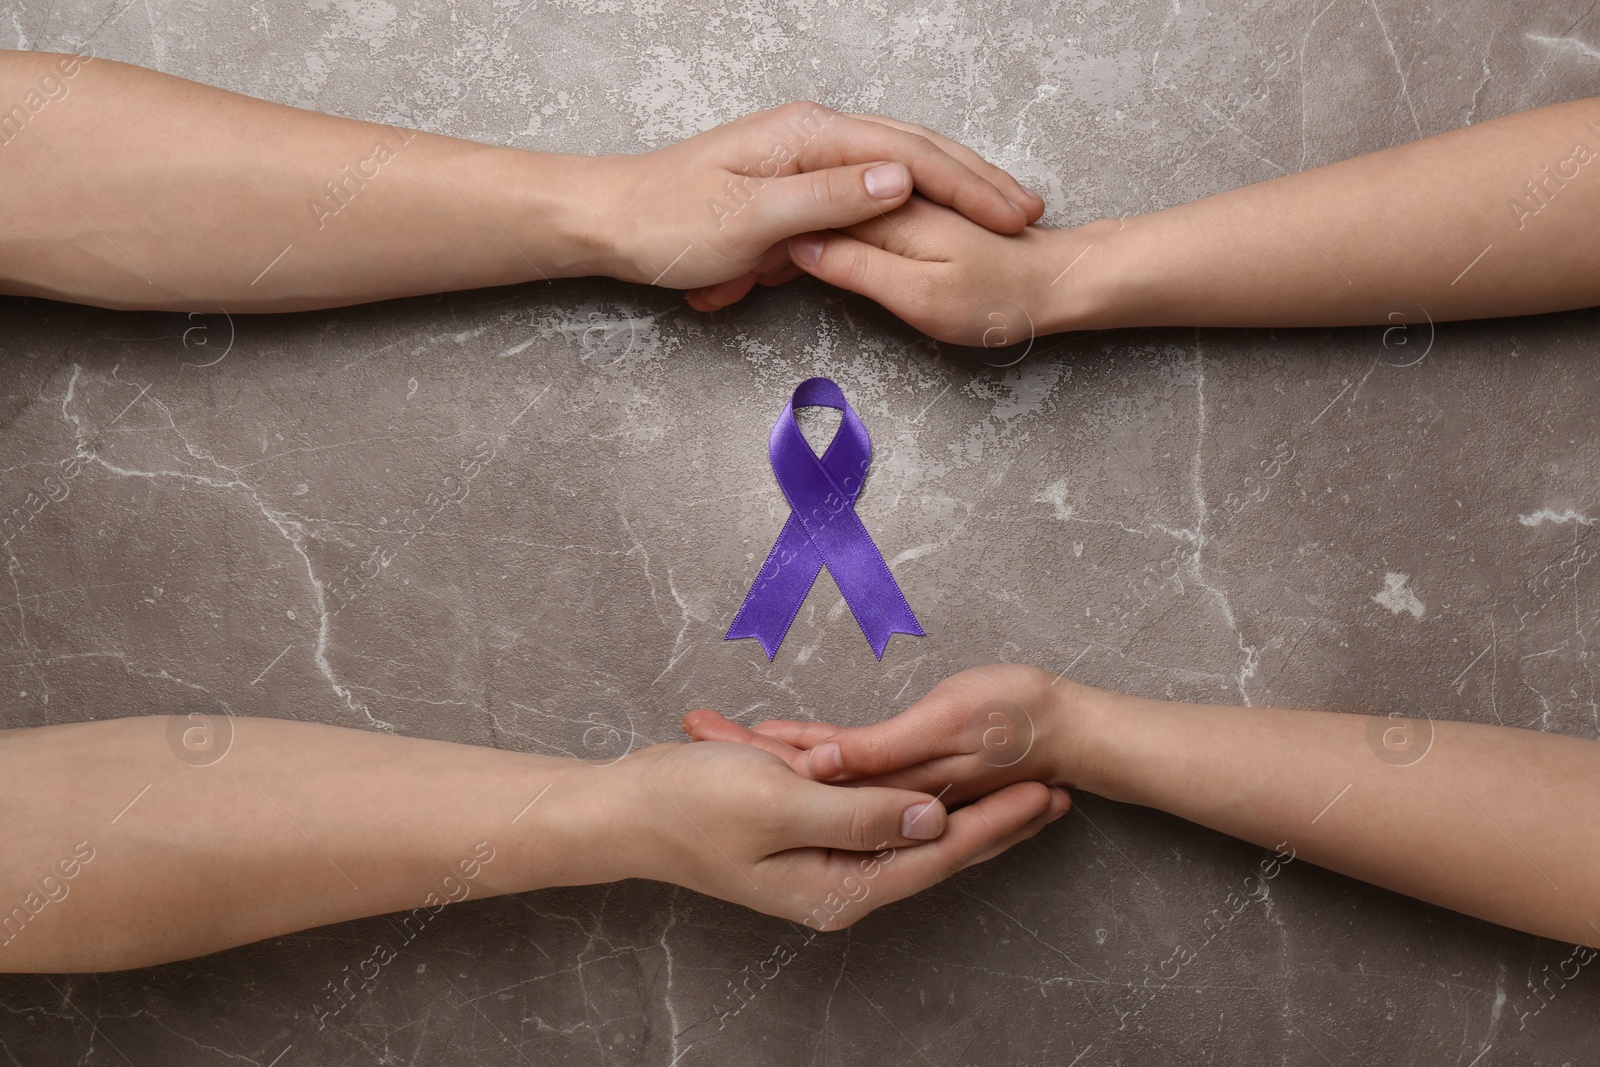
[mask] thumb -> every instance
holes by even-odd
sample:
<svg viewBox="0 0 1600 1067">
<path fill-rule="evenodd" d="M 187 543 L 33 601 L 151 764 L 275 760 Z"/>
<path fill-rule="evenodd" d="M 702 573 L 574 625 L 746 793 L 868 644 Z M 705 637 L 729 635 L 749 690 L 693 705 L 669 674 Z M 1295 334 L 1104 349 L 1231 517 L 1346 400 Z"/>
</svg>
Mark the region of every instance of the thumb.
<svg viewBox="0 0 1600 1067">
<path fill-rule="evenodd" d="M 880 787 L 841 788 L 803 782 L 807 802 L 799 826 L 803 845 L 868 852 L 888 847 L 903 847 L 935 839 L 944 832 L 948 814 L 938 798 L 924 793 Z"/>
<path fill-rule="evenodd" d="M 879 883 L 886 902 L 901 899 L 930 886 L 971 865 L 985 861 L 1039 832 L 1044 826 L 1065 814 L 1071 805 L 1065 793 L 1048 789 L 1039 782 L 1020 782 L 992 794 L 952 815 L 940 840 L 883 858 L 883 877 Z"/>
<path fill-rule="evenodd" d="M 911 173 L 902 163 L 888 162 L 826 168 L 773 179 L 750 201 L 759 211 L 753 223 L 758 238 L 775 246 L 797 234 L 851 226 L 877 217 L 905 203 L 912 191 Z"/>
</svg>

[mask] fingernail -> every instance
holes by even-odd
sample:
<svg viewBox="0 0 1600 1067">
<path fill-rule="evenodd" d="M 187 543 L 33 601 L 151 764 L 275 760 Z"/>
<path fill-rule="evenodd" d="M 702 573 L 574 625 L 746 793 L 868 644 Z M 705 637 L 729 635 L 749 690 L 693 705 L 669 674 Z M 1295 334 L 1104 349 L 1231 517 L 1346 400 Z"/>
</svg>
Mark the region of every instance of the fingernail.
<svg viewBox="0 0 1600 1067">
<path fill-rule="evenodd" d="M 865 173 L 864 179 L 868 194 L 877 199 L 888 200 L 896 199 L 903 195 L 907 186 L 907 171 L 903 165 L 896 163 L 890 163 L 875 167 Z"/>
<path fill-rule="evenodd" d="M 818 746 L 810 752 L 809 766 L 813 779 L 820 781 L 830 780 L 842 773 L 842 760 L 840 746 L 836 743 L 829 742 Z"/>
<path fill-rule="evenodd" d="M 823 245 L 822 237 L 812 234 L 804 234 L 790 240 L 789 245 L 791 257 L 800 265 L 804 267 L 814 267 L 819 260 Z"/>
<path fill-rule="evenodd" d="M 939 837 L 940 828 L 936 819 L 929 817 L 934 801 L 906 808 L 902 816 L 902 834 L 906 839 L 926 841 Z"/>
</svg>

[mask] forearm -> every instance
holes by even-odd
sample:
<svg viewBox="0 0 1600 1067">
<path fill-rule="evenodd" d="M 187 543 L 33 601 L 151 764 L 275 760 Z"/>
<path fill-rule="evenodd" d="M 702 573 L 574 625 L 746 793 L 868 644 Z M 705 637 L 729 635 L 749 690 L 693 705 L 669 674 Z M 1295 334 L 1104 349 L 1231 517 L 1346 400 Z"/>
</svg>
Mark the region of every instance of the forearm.
<svg viewBox="0 0 1600 1067">
<path fill-rule="evenodd" d="M 1060 231 L 1050 262 L 1052 272 L 1082 253 L 1084 258 L 1051 289 L 1061 328 L 1102 328 L 1155 325 L 1242 326 L 1324 326 L 1532 314 L 1600 304 L 1600 246 L 1577 236 L 1600 230 L 1600 100 L 1588 99 L 1524 112 L 1142 216 Z"/>
<path fill-rule="evenodd" d="M 232 744 L 216 762 L 179 759 L 164 716 L 0 732 L 0 856 L 0 971 L 88 971 L 151 965 L 347 919 L 549 886 L 600 882 L 619 877 L 603 798 L 605 770 L 578 762 L 282 720 L 242 718 L 212 720 L 214 728 L 232 725 Z"/>
<path fill-rule="evenodd" d="M 127 308 L 249 312 L 297 310 L 448 290 L 603 272 L 609 249 L 606 160 L 537 154 L 289 108 L 112 61 L 0 51 L 0 104 L 18 106 L 0 118 L 0 291 Z"/>
<path fill-rule="evenodd" d="M 0 733 L 0 972 L 105 970 L 160 964 L 318 925 L 399 910 L 403 937 L 449 902 L 545 887 L 645 878 L 679 885 L 821 929 L 836 929 L 1030 836 L 1067 809 L 1064 795 L 1033 782 L 1016 783 L 951 816 L 932 793 L 886 788 L 840 789 L 805 780 L 772 755 L 738 744 L 658 744 L 604 765 L 268 719 L 212 719 L 215 738 L 231 725 L 231 745 L 194 751 L 181 735 L 188 718 L 133 718 Z"/>
<path fill-rule="evenodd" d="M 1600 807 L 1600 743 L 1553 734 L 1467 723 L 1390 720 L 1350 714 L 1177 704 L 1108 695 L 1094 727 L 1095 753 L 1072 784 L 1113 799 L 1153 807 L 1264 846 L 1291 848 L 1299 858 L 1452 909 L 1543 936 L 1600 946 L 1600 828 L 1592 816 Z"/>
</svg>

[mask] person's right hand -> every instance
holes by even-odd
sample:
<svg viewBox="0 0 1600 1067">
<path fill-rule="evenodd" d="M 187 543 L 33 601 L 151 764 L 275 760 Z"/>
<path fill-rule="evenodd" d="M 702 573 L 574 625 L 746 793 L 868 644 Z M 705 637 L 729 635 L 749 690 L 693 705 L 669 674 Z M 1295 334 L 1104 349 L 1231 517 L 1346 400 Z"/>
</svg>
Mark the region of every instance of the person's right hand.
<svg viewBox="0 0 1600 1067">
<path fill-rule="evenodd" d="M 601 157 L 584 165 L 598 195 L 594 210 L 615 249 L 602 272 L 621 279 L 689 290 L 689 303 L 705 312 L 734 303 L 758 283 L 773 285 L 802 275 L 790 261 L 786 241 L 797 234 L 853 225 L 895 210 L 915 191 L 991 231 L 1017 234 L 1043 214 L 1044 202 L 973 151 L 930 130 L 878 116 L 841 114 L 815 103 L 798 102 L 759 112 L 642 155 Z"/>
<path fill-rule="evenodd" d="M 697 740 L 745 743 L 777 755 L 798 773 L 819 782 L 880 786 L 941 795 L 946 804 L 963 804 L 1019 782 L 1035 781 L 1061 787 L 1083 784 L 1094 765 L 1093 739 L 1112 695 L 1022 664 L 995 664 L 967 670 L 940 681 L 927 695 L 894 718 L 868 726 L 848 729 L 824 723 L 776 720 L 746 729 L 707 709 L 691 711 L 684 719 L 684 731 Z"/>
<path fill-rule="evenodd" d="M 789 255 L 796 267 L 829 284 L 869 297 L 917 329 L 943 342 L 999 349 L 1051 333 L 1097 326 L 1100 311 L 1091 303 L 1095 287 L 1083 284 L 1097 268 L 1091 243 L 1119 225 L 1113 221 L 1063 230 L 1032 226 L 1017 233 L 992 231 L 922 197 L 912 197 L 905 205 L 885 215 L 828 232 L 803 234 L 788 241 Z"/>
</svg>

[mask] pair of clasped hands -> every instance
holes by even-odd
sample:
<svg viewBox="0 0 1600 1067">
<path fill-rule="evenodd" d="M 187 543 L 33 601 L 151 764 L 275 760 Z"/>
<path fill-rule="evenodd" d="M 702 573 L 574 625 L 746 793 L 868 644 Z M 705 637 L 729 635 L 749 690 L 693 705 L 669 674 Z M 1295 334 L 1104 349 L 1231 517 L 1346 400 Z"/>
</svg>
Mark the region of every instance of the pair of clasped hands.
<svg viewBox="0 0 1600 1067">
<path fill-rule="evenodd" d="M 740 222 L 729 203 L 759 208 L 763 195 L 777 201 L 751 213 L 753 248 L 736 233 L 722 262 L 733 277 L 709 283 L 695 277 L 687 286 L 689 303 L 699 311 L 716 311 L 742 300 L 756 285 L 777 286 L 806 274 L 868 296 L 929 336 L 956 344 L 996 346 L 987 322 L 975 313 L 986 303 L 1000 298 L 1028 309 L 1043 334 L 1078 325 L 1053 286 L 1057 269 L 1071 261 L 1083 241 L 1033 226 L 1044 213 L 1044 201 L 967 147 L 925 128 L 874 115 L 844 116 L 811 104 L 794 104 L 755 115 L 699 136 L 706 139 L 739 132 L 758 145 L 763 134 L 776 134 L 783 149 L 786 130 L 818 130 L 811 142 L 804 131 L 788 138 L 800 146 L 789 166 L 801 168 L 770 194 L 761 175 L 771 170 L 772 155 L 755 169 L 722 155 L 720 166 L 740 174 L 718 190 L 722 203 L 711 202 L 722 231 Z M 655 238 L 645 243 L 655 251 L 646 264 L 671 254 L 672 239 Z M 687 156 L 699 137 L 637 159 L 642 161 L 683 150 Z M 783 230 L 811 223 L 828 227 L 784 237 Z M 854 162 L 874 153 L 891 157 L 889 162 Z M 628 273 L 650 281 L 643 263 Z M 781 238 L 757 252 L 767 236 Z"/>
<path fill-rule="evenodd" d="M 709 709 L 690 711 L 683 730 L 701 745 L 656 747 L 637 754 L 644 762 L 684 760 L 673 777 L 695 776 L 696 803 L 722 812 L 715 832 L 731 858 L 748 873 L 693 857 L 696 848 L 680 854 L 691 862 L 657 877 L 827 931 L 849 926 L 880 905 L 911 895 L 1031 837 L 1071 808 L 1065 785 L 1094 784 L 1085 775 L 1093 722 L 1118 695 L 1097 691 L 1025 665 L 979 666 L 948 678 L 897 717 L 873 725 L 847 729 L 826 723 L 773 720 L 748 729 Z"/>
<path fill-rule="evenodd" d="M 891 721 L 852 730 L 817 722 L 769 721 L 748 730 L 710 709 L 691 711 L 683 730 L 702 746 L 663 746 L 637 754 L 645 760 L 689 761 L 672 776 L 693 775 L 696 807 L 703 803 L 733 864 L 710 862 L 686 836 L 661 878 L 827 931 L 849 926 L 879 906 L 909 896 L 1036 834 L 1070 809 L 1063 785 L 1077 781 L 1068 717 L 1092 703 L 1091 690 L 1020 665 L 996 665 L 956 674 Z M 818 135 L 791 164 L 827 168 L 783 178 L 765 225 L 829 217 L 829 231 L 802 233 L 770 246 L 751 261 L 749 251 L 727 258 L 735 277 L 689 289 L 688 302 L 699 311 L 715 311 L 743 299 L 757 284 L 775 286 L 807 274 L 871 295 L 929 334 L 958 343 L 975 343 L 966 309 L 980 290 L 1016 295 L 1029 287 L 999 270 L 1044 211 L 1043 201 L 969 149 L 923 128 L 876 116 L 847 116 L 824 112 Z M 701 137 L 749 127 L 766 131 L 819 116 L 815 105 L 801 104 L 757 115 Z M 755 208 L 768 187 L 746 183 L 732 188 Z M 898 156 L 900 161 L 855 163 L 878 153 Z M 669 254 L 673 239 L 656 241 L 659 257 Z M 688 151 L 698 138 L 663 152 Z"/>
</svg>

